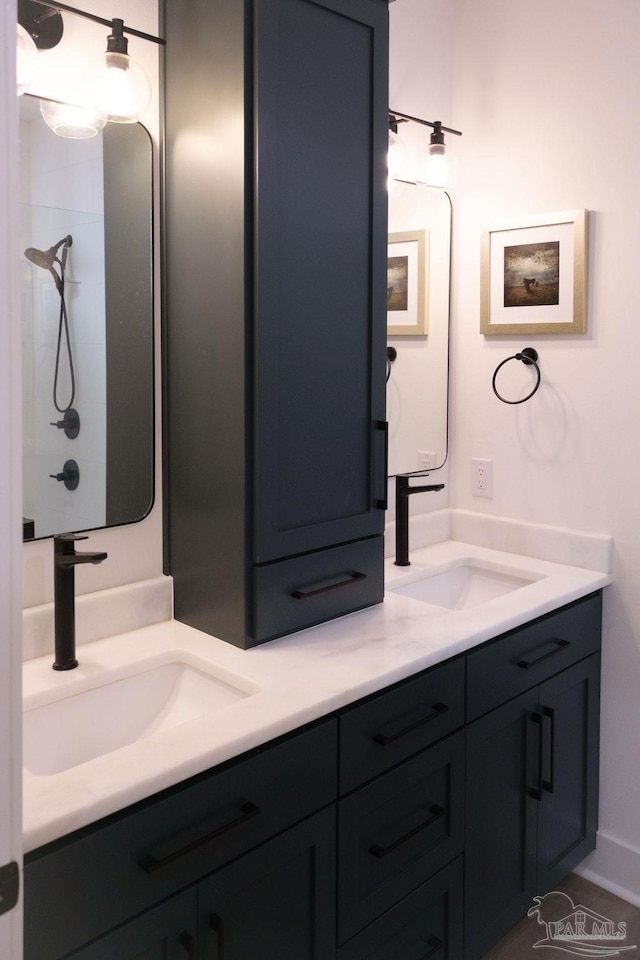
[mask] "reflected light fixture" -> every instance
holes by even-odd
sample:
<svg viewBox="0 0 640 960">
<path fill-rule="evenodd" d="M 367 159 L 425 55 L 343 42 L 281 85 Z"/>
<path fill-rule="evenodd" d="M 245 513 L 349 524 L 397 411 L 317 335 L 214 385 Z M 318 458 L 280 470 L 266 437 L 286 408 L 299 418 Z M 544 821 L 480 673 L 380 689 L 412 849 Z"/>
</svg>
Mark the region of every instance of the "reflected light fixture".
<svg viewBox="0 0 640 960">
<path fill-rule="evenodd" d="M 428 121 L 389 109 L 389 125 L 395 124 L 397 129 L 397 122 L 413 122 L 430 127 L 432 131 L 430 138 L 429 153 L 425 168 L 425 183 L 430 186 L 444 187 L 447 179 L 447 166 L 445 154 L 445 145 L 444 132 L 461 137 L 461 131 L 443 126 L 441 121 Z"/>
<path fill-rule="evenodd" d="M 86 139 L 94 136 L 105 127 L 107 120 L 103 117 L 99 116 L 96 111 L 83 107 L 60 102 L 40 99 L 40 110 L 43 118 L 50 129 L 59 136 L 72 139 Z"/>
<path fill-rule="evenodd" d="M 75 120 L 70 108 L 63 119 L 50 107 L 43 107 L 42 112 L 47 122 L 55 132 L 62 136 L 77 138 L 95 135 L 107 122 L 136 123 L 144 113 L 151 101 L 151 85 L 144 71 L 129 55 L 127 34 L 164 45 L 164 39 L 125 26 L 123 20 L 116 18 L 108 20 L 66 4 L 49 0 L 18 0 L 19 36 L 21 28 L 33 41 L 37 50 L 50 49 L 60 41 L 63 33 L 62 11 L 102 24 L 110 28 L 106 52 L 91 67 L 83 79 L 82 105 L 75 104 Z"/>
<path fill-rule="evenodd" d="M 398 133 L 398 125 L 406 121 L 390 116 L 388 125 L 387 188 L 390 196 L 399 196 L 404 188 L 404 181 L 407 175 L 406 171 L 408 159 L 406 146 Z"/>
<path fill-rule="evenodd" d="M 16 71 L 17 95 L 21 95 L 28 91 L 34 81 L 37 68 L 37 60 L 38 50 L 31 36 L 23 26 L 17 23 Z"/>
</svg>

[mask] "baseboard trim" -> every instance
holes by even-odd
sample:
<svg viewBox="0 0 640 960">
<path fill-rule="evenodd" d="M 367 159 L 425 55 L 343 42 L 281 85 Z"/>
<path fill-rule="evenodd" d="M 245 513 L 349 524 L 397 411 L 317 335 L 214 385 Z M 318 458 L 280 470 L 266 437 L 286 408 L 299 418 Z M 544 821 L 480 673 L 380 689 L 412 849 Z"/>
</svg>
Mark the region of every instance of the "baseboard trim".
<svg viewBox="0 0 640 960">
<path fill-rule="evenodd" d="M 635 848 L 614 837 L 598 832 L 596 850 L 585 859 L 574 871 L 578 875 L 597 884 L 605 889 L 640 908 L 640 849 Z"/>
</svg>

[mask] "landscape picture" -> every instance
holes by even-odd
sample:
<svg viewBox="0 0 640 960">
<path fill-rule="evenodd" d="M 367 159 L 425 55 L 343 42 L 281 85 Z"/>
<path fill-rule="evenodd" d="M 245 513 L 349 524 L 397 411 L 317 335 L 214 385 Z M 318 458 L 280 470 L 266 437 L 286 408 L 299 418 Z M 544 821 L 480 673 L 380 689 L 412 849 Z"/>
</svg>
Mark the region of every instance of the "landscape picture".
<svg viewBox="0 0 640 960">
<path fill-rule="evenodd" d="M 387 289 L 387 311 L 408 311 L 408 300 L 409 260 L 408 256 L 390 256 L 388 260 Z"/>
<path fill-rule="evenodd" d="M 509 246 L 504 246 L 504 307 L 546 306 L 559 304 L 559 286 L 560 268 L 559 241 L 544 242 Z"/>
</svg>

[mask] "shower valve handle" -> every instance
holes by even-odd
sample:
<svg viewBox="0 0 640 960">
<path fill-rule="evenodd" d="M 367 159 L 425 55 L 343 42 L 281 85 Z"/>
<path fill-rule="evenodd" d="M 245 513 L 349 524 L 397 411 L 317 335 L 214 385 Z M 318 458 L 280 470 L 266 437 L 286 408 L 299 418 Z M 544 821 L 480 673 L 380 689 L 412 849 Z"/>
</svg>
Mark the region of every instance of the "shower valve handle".
<svg viewBox="0 0 640 960">
<path fill-rule="evenodd" d="M 80 476 L 79 467 L 75 460 L 67 460 L 64 465 L 62 472 L 55 474 L 50 474 L 49 476 L 59 482 L 63 482 L 65 486 L 68 490 L 74 490 L 78 487 Z"/>
</svg>

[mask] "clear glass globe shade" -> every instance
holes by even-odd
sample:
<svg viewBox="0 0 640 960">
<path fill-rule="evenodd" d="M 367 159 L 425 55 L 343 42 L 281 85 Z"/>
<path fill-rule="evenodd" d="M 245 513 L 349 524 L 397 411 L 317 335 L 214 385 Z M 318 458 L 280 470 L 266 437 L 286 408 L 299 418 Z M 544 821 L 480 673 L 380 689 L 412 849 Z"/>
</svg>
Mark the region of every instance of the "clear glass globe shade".
<svg viewBox="0 0 640 960">
<path fill-rule="evenodd" d="M 52 101 L 40 100 L 40 106 L 41 114 L 50 129 L 59 136 L 72 139 L 84 139 L 94 137 L 106 124 L 106 120 L 98 116 L 95 112 L 83 107 Z"/>
<path fill-rule="evenodd" d="M 16 72 L 17 94 L 21 95 L 28 91 L 34 82 L 38 61 L 38 50 L 32 38 L 22 25 L 17 24 Z"/>
<path fill-rule="evenodd" d="M 408 153 L 405 144 L 397 134 L 390 130 L 388 140 L 387 170 L 388 172 L 387 189 L 390 196 L 399 196 L 402 192 L 404 188 L 404 184 L 399 181 L 407 178 Z"/>
<path fill-rule="evenodd" d="M 134 123 L 139 121 L 146 111 L 151 101 L 151 87 L 148 77 L 142 68 L 126 54 L 109 52 L 90 68 L 86 75 L 87 89 L 86 103 L 107 121 L 121 123 Z"/>
</svg>

